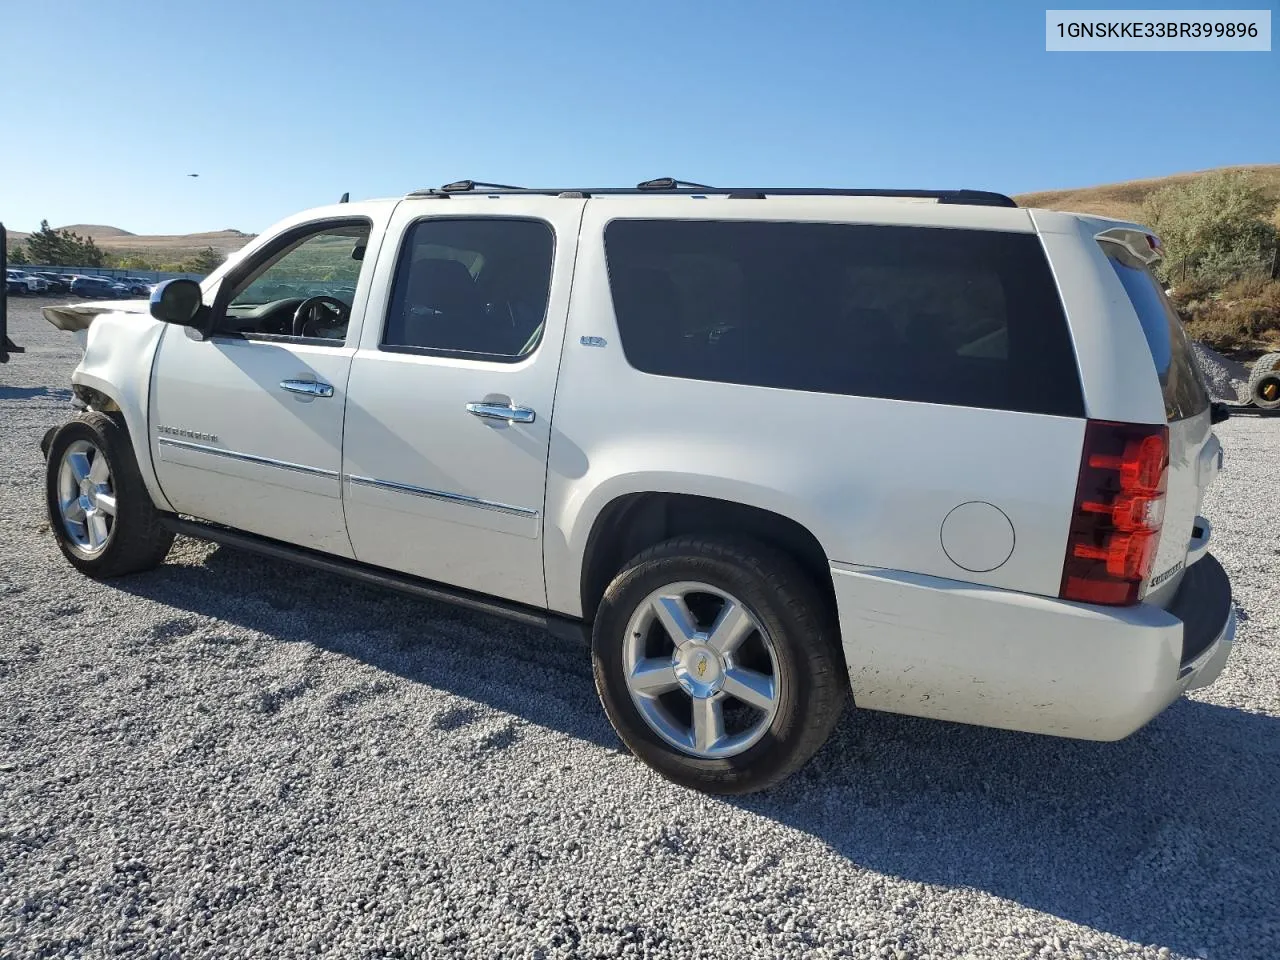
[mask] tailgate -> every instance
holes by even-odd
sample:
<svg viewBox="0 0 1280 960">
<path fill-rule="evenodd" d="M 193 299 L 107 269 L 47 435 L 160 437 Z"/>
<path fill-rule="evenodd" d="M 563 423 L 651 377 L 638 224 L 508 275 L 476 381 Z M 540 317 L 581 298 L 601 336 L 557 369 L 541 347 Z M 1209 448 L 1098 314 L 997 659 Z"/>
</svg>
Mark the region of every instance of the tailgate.
<svg viewBox="0 0 1280 960">
<path fill-rule="evenodd" d="M 1209 526 L 1197 520 L 1205 491 L 1222 465 L 1222 447 L 1212 429 L 1209 396 L 1202 374 L 1180 320 L 1147 260 L 1138 258 L 1127 245 L 1100 237 L 1098 241 L 1125 289 L 1142 326 L 1161 385 L 1168 424 L 1170 460 L 1163 526 L 1145 600 L 1166 607 L 1173 601 L 1188 562 L 1198 560 L 1206 551 Z"/>
</svg>

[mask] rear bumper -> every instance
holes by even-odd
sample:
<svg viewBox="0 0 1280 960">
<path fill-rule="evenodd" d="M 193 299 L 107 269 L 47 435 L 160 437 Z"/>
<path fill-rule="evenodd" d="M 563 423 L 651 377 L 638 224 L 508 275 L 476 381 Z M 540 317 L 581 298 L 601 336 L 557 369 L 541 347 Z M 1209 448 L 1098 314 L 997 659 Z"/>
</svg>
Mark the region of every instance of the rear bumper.
<svg viewBox="0 0 1280 960">
<path fill-rule="evenodd" d="M 1118 740 L 1139 729 L 1187 690 L 1209 685 L 1222 673 L 1237 627 L 1228 578 L 1216 560 L 1208 554 L 1188 570 L 1170 609 L 1147 604 L 1124 608 L 1091 606 L 906 573 L 833 564 L 832 569 L 844 646 L 855 702 L 861 707 L 967 723 L 1092 740 Z"/>
</svg>

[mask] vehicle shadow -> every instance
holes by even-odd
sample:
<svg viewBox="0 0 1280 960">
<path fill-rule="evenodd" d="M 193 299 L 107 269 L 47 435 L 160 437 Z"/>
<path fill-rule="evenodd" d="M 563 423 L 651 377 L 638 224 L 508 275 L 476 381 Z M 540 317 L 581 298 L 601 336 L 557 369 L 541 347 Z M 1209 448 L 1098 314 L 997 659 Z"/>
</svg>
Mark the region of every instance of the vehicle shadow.
<svg viewBox="0 0 1280 960">
<path fill-rule="evenodd" d="M 70 389 L 52 388 L 44 386 L 28 387 L 17 387 L 0 385 L 0 400 L 20 400 L 45 399 L 65 402 L 71 398 L 72 394 Z"/>
<path fill-rule="evenodd" d="M 1092 928 L 1192 955 L 1271 958 L 1280 939 L 1280 915 L 1274 895 L 1280 884 L 1280 719 L 1184 699 L 1142 731 L 1117 744 L 1078 742 L 870 712 L 849 711 L 826 747 L 804 770 L 771 792 L 726 801 L 816 837 L 851 864 L 922 883 L 971 887 Z M 596 701 L 586 650 L 580 644 L 474 613 L 374 590 L 347 581 L 222 547 L 193 562 L 169 563 L 154 573 L 114 582 L 125 591 L 263 632 L 284 642 L 305 642 L 477 701 L 609 749 L 620 748 Z M 1219 945 L 1205 930 L 1234 938 Z"/>
</svg>

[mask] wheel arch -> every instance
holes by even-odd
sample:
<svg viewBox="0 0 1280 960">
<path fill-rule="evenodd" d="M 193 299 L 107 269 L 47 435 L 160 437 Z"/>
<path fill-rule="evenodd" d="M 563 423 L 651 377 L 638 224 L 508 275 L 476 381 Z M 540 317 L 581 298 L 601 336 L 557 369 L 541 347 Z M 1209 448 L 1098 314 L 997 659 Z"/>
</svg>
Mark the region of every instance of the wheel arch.
<svg viewBox="0 0 1280 960">
<path fill-rule="evenodd" d="M 135 314 L 108 313 L 95 317 L 87 332 L 84 356 L 72 375 L 72 389 L 76 397 L 89 408 L 119 419 L 128 434 L 138 468 L 148 493 L 157 509 L 169 511 L 173 509 L 160 487 L 155 473 L 149 441 L 149 393 L 156 352 L 167 325 Z"/>
<path fill-rule="evenodd" d="M 628 560 L 649 547 L 678 536 L 693 535 L 756 539 L 792 557 L 809 577 L 834 615 L 835 599 L 828 557 L 817 537 L 801 523 L 773 511 L 735 501 L 693 494 L 665 492 L 639 492 L 620 495 L 608 502 L 597 514 L 587 537 L 580 574 L 579 591 L 583 620 L 592 621 L 608 584 Z"/>
</svg>

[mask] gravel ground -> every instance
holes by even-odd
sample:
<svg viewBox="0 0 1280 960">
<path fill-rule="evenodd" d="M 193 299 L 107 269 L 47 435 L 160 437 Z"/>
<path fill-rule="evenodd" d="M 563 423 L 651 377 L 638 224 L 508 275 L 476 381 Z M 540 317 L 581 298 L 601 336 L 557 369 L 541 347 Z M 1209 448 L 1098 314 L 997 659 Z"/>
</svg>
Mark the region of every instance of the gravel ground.
<svg viewBox="0 0 1280 960">
<path fill-rule="evenodd" d="M 186 540 L 159 571 L 102 585 L 73 574 L 44 528 L 38 438 L 66 416 L 75 341 L 39 320 L 32 302 L 13 300 L 11 329 L 28 350 L 0 373 L 0 957 L 438 957 L 717 956 L 930 958 L 1135 957 L 1275 958 L 1280 944 L 1280 574 L 1279 421 L 1240 417 L 1220 426 L 1229 463 L 1206 509 L 1217 525 L 1217 553 L 1233 577 L 1240 607 L 1239 643 L 1223 677 L 1121 744 L 1082 743 L 852 711 L 817 760 L 777 791 L 737 801 L 715 800 L 668 785 L 620 750 L 595 699 L 584 649 L 535 632 Z"/>
<path fill-rule="evenodd" d="M 1204 344 L 1194 341 L 1192 345 L 1213 399 L 1231 403 L 1248 401 L 1248 368 L 1239 361 L 1223 356 Z"/>
</svg>

